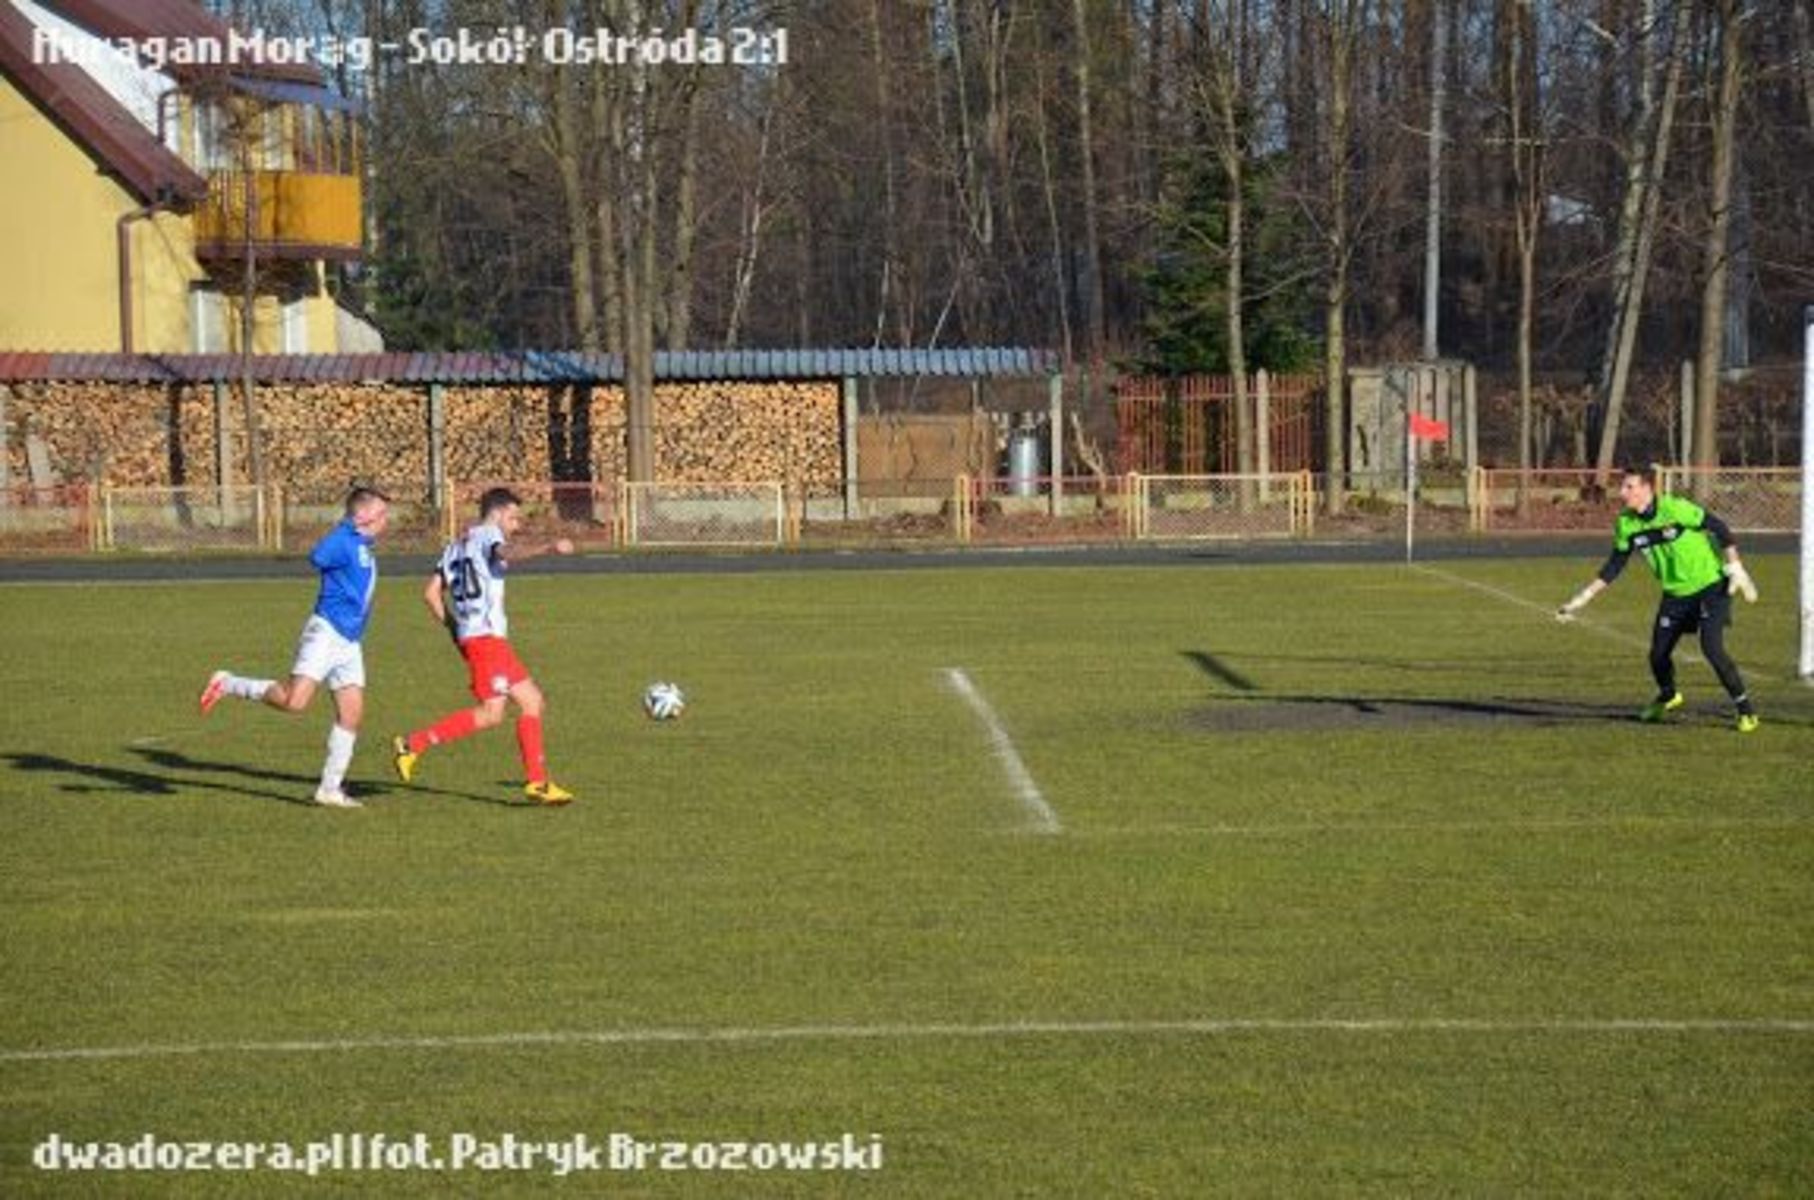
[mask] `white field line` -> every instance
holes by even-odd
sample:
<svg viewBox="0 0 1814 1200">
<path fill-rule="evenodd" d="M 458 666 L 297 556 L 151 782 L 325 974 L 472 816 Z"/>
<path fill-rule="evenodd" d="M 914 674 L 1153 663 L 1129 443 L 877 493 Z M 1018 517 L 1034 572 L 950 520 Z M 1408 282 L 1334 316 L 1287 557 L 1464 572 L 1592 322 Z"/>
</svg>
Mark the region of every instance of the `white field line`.
<svg viewBox="0 0 1814 1200">
<path fill-rule="evenodd" d="M 1491 586 L 1422 564 L 1411 564 L 1414 570 L 1546 615 L 1554 619 L 1554 609 Z M 1645 639 L 1622 633 L 1578 617 L 1568 623 L 1648 652 L 1649 642 Z M 1746 676 L 1774 683 L 1782 681 L 1775 673 L 1739 659 L 1736 655 L 1731 655 Z M 1704 661 L 1698 654 L 1684 646 L 1678 651 L 1687 663 L 1698 663 Z"/>
<path fill-rule="evenodd" d="M 1561 833 L 1595 829 L 1622 830 L 1639 833 L 1711 829 L 1748 829 L 1777 830 L 1804 829 L 1814 825 L 1814 817 L 1671 817 L 1611 816 L 1602 818 L 1405 822 L 1323 822 L 1197 825 L 1181 823 L 1162 823 L 1149 825 L 1092 827 L 1070 830 L 1067 836 L 1081 838 L 1198 836 L 1208 838 L 1284 838 L 1306 836 L 1373 834 L 1388 835 L 1448 834 Z"/>
<path fill-rule="evenodd" d="M 380 1036 L 313 1040 L 233 1041 L 0 1050 L 0 1063 L 98 1061 L 208 1056 L 246 1056 L 531 1047 L 750 1044 L 953 1039 L 1000 1040 L 1041 1037 L 1227 1036 L 1249 1034 L 1326 1034 L 1633 1035 L 1637 1034 L 1814 1035 L 1814 1018 L 1419 1018 L 1363 1017 L 1357 1018 L 1218 1018 L 1155 1020 L 1102 1020 L 751 1027 L 646 1028 L 518 1032 L 438 1036 Z"/>
<path fill-rule="evenodd" d="M 1043 834 L 1056 834 L 1062 831 L 1058 816 L 1045 799 L 992 707 L 961 668 L 946 668 L 945 675 L 950 687 L 966 702 L 985 727 L 994 753 L 1006 773 L 1010 786 L 1028 817 L 1031 831 Z"/>
<path fill-rule="evenodd" d="M 1423 564 L 1412 564 L 1412 570 L 1538 613 L 1554 621 L 1557 607 L 1540 604 L 1501 589 Z M 1648 651 L 1649 644 L 1647 640 L 1617 631 L 1584 618 L 1576 617 L 1569 624 L 1624 644 Z"/>
</svg>

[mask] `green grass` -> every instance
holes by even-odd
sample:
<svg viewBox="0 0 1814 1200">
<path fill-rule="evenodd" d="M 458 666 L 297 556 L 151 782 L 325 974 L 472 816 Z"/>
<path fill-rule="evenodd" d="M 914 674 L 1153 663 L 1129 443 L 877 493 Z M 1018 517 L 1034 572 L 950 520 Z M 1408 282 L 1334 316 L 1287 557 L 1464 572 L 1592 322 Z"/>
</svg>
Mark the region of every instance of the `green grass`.
<svg viewBox="0 0 1814 1200">
<path fill-rule="evenodd" d="M 387 736 L 466 703 L 463 668 L 404 580 L 387 582 L 366 650 L 373 688 L 352 786 L 369 804 L 354 814 L 304 807 L 323 748 L 326 705 L 296 720 L 230 700 L 204 721 L 192 696 L 213 666 L 280 674 L 310 597 L 307 583 L 0 588 L 9 691 L 0 765 L 0 1194 L 260 1194 L 325 1184 L 266 1175 L 47 1176 L 29 1164 L 41 1138 L 292 1140 L 362 1132 L 774 1140 L 881 1135 L 886 1165 L 871 1176 L 614 1175 L 578 1183 L 630 1194 L 1792 1194 L 1814 1191 L 1814 786 L 1814 693 L 1794 682 L 1793 562 L 1754 562 L 1765 599 L 1729 635 L 1766 717 L 1758 735 L 1732 733 L 1710 671 L 1680 655 L 1688 715 L 1660 729 L 1618 718 L 1650 693 L 1643 648 L 1655 589 L 1633 576 L 1570 627 L 1446 578 L 1392 567 L 1025 569 L 521 578 L 511 588 L 517 647 L 550 695 L 549 759 L 580 802 L 560 812 L 517 807 L 514 740 L 503 730 L 430 753 L 413 788 L 388 778 Z M 21 1050 L 830 1026 L 897 1033 L 756 1040 L 426 1046 L 27 1061 Z M 945 683 L 944 668 L 962 667 L 998 713 L 1064 832 L 1034 835 L 978 720 Z M 1218 729 L 1229 712 L 1319 695 L 1367 704 L 1418 700 L 1425 720 L 1355 717 L 1324 728 Z M 1546 606 L 1571 593 L 1592 562 L 1449 563 L 1441 570 Z M 541 1173 L 333 1175 L 325 1185 L 417 1193 L 572 1186 Z M 987 1033 L 947 1027 L 1225 1019 L 1285 1022 L 1274 1028 Z M 648 723 L 635 702 L 654 678 L 679 680 L 691 706 L 679 723 Z M 1578 720 L 1480 720 L 1462 705 L 1580 704 Z M 1622 1018 L 1730 1023 L 1693 1029 L 1608 1029 Z"/>
</svg>

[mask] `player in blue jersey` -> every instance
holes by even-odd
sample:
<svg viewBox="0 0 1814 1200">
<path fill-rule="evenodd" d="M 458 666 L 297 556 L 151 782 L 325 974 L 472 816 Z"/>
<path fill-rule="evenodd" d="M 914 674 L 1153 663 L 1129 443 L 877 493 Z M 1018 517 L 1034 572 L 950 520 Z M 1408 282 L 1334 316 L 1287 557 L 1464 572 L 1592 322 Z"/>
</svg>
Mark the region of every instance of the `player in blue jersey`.
<svg viewBox="0 0 1814 1200">
<path fill-rule="evenodd" d="M 356 486 L 347 494 L 344 518 L 310 550 L 310 562 L 320 574 L 318 596 L 299 640 L 290 677 L 287 681 L 251 678 L 218 669 L 211 675 L 199 698 L 201 713 L 208 714 L 224 696 L 257 701 L 287 713 L 299 713 L 308 707 L 320 685 L 325 682 L 334 697 L 335 720 L 328 737 L 326 757 L 314 799 L 317 804 L 340 808 L 361 807 L 343 791 L 344 776 L 351 760 L 363 714 L 364 669 L 361 640 L 370 615 L 379 570 L 371 546 L 385 530 L 389 514 L 389 498 L 374 488 Z"/>
</svg>

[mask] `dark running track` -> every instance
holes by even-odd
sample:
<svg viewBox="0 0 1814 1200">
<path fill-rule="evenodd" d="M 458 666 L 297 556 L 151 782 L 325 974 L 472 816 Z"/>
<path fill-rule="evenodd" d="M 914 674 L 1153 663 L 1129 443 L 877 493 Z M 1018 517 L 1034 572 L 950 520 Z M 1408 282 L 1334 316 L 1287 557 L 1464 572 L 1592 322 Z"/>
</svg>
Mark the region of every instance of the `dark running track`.
<svg viewBox="0 0 1814 1200">
<path fill-rule="evenodd" d="M 1054 568 L 1120 566 L 1223 567 L 1316 563 L 1403 563 L 1403 545 L 1392 541 L 1342 542 L 1313 540 L 1179 545 L 1026 547 L 1020 548 L 753 551 L 737 553 L 608 552 L 539 560 L 526 569 L 537 574 L 731 574 L 820 570 L 863 571 L 974 567 Z M 0 583 L 79 583 L 255 580 L 312 576 L 304 551 L 284 555 L 252 557 L 174 556 L 0 558 Z M 1417 546 L 1417 561 L 1445 561 L 1488 558 L 1581 558 L 1584 572 L 1593 570 L 1610 541 L 1610 532 L 1571 536 L 1429 540 Z M 435 562 L 429 555 L 381 555 L 388 576 L 426 575 Z M 1795 535 L 1756 535 L 1741 538 L 1741 545 L 1755 553 L 1795 553 Z"/>
</svg>

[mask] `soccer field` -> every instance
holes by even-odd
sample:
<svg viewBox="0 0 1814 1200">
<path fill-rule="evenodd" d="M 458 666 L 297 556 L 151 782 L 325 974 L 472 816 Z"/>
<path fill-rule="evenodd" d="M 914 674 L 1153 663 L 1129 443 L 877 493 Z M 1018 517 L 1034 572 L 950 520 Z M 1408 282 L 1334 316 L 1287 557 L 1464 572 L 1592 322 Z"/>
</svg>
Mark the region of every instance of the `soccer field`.
<svg viewBox="0 0 1814 1200">
<path fill-rule="evenodd" d="M 215 666 L 283 674 L 313 581 L 0 587 L 10 697 L 0 757 L 0 1194 L 258 1194 L 334 1187 L 417 1194 L 559 1187 L 642 1195 L 1811 1194 L 1814 1172 L 1814 691 L 1794 682 L 1794 562 L 1753 559 L 1764 602 L 1741 610 L 1727 642 L 1747 672 L 1765 725 L 1739 736 L 1711 673 L 1685 643 L 1677 659 L 1688 712 L 1663 728 L 1630 719 L 1653 689 L 1644 661 L 1655 585 L 1631 575 L 1570 627 L 1546 615 L 1593 572 L 1591 557 L 1400 566 L 1095 567 L 519 577 L 511 586 L 512 640 L 549 695 L 548 757 L 578 802 L 562 810 L 521 807 L 508 728 L 431 752 L 409 787 L 390 776 L 388 736 L 468 703 L 463 666 L 417 601 L 418 579 L 388 577 L 367 639 L 368 713 L 348 789 L 368 805 L 356 813 L 309 807 L 330 710 L 290 718 L 234 700 L 198 717 L 193 696 Z M 849 1172 L 609 1171 L 580 1181 L 529 1170 L 76 1175 L 33 1167 L 44 1140 L 127 1142 L 158 1139 L 302 1144 L 337 1134 L 426 1139 L 444 1157 L 457 1136 L 684 1142 L 701 1167 L 733 1143 L 854 1142 Z M 637 697 L 656 678 L 687 689 L 681 721 L 647 721 Z"/>
</svg>

